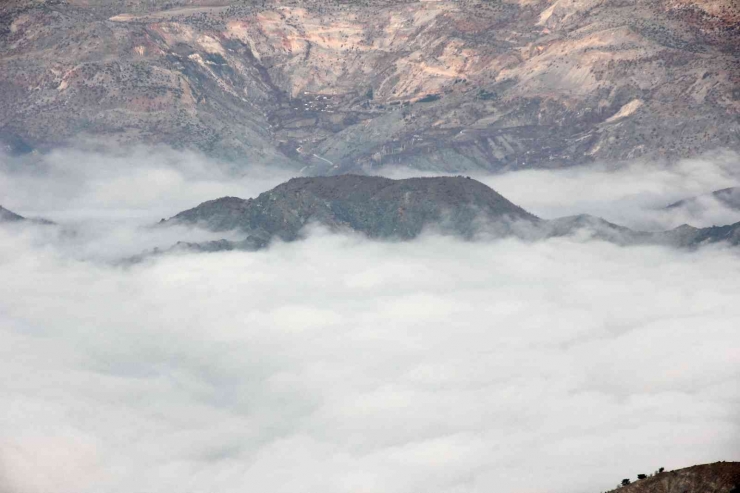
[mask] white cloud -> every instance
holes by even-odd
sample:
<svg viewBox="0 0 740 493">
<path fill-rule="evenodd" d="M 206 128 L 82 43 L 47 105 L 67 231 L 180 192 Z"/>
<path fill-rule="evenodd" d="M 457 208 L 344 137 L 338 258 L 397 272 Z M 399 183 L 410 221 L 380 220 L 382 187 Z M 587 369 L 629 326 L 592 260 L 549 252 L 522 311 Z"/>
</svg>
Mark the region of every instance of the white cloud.
<svg viewBox="0 0 740 493">
<path fill-rule="evenodd" d="M 211 239 L 209 232 L 142 229 L 141 225 L 220 195 L 252 196 L 283 179 L 251 168 L 239 177 L 199 158 L 166 151 L 135 151 L 134 158 L 64 154 L 44 158 L 43 173 L 15 169 L 17 162 L 5 161 L 0 183 L 6 207 L 74 223 L 75 236 L 57 228 L 0 227 L 0 476 L 0 493 L 171 492 L 245 491 L 326 492 L 599 492 L 639 473 L 720 460 L 740 460 L 739 332 L 740 254 L 720 246 L 689 253 L 657 247 L 624 247 L 582 240 L 467 242 L 429 235 L 410 243 L 383 243 L 315 231 L 306 241 L 275 245 L 267 251 L 167 255 L 125 268 L 102 262 L 179 239 Z M 683 165 L 687 171 L 606 172 L 533 172 L 485 178 L 506 195 L 541 214 L 606 211 L 636 221 L 641 210 L 732 183 L 729 165 Z"/>
<path fill-rule="evenodd" d="M 411 243 L 378 243 L 317 233 L 304 242 L 277 245 L 267 251 L 165 256 L 127 269 L 74 261 L 52 249 L 35 249 L 25 237 L 3 233 L 0 241 L 0 349 L 0 386 L 5 404 L 0 412 L 0 450 L 6 489 L 13 492 L 58 491 L 243 491 L 244 486 L 268 491 L 601 491 L 636 473 L 712 461 L 739 459 L 738 368 L 740 267 L 738 253 L 720 248 L 688 253 L 658 248 L 622 248 L 603 243 L 560 240 L 531 244 L 511 241 L 476 244 L 431 236 Z"/>
<path fill-rule="evenodd" d="M 167 148 L 138 147 L 105 154 L 73 149 L 60 149 L 45 155 L 16 158 L 0 155 L 0 204 L 21 214 L 46 216 L 58 221 L 74 221 L 117 218 L 154 220 L 170 216 L 204 201 L 226 195 L 250 198 L 296 175 L 296 171 L 254 166 L 236 169 L 231 165 L 211 160 L 191 151 L 177 151 Z"/>
<path fill-rule="evenodd" d="M 527 170 L 495 175 L 472 175 L 477 179 L 487 184 L 516 204 L 535 214 L 547 219 L 579 214 L 591 214 L 621 225 L 641 230 L 667 230 L 687 223 L 697 227 L 731 224 L 740 221 L 740 211 L 730 209 L 712 198 L 703 199 L 697 207 L 663 210 L 666 206 L 683 199 L 709 193 L 721 189 L 740 185 L 740 157 L 737 153 L 727 152 L 722 154 L 708 155 L 703 158 L 687 159 L 668 164 L 659 164 L 647 162 L 635 162 L 620 166 L 600 164 L 552 170 Z M 383 171 L 390 177 L 404 177 L 420 175 L 418 171 L 401 168 Z"/>
</svg>

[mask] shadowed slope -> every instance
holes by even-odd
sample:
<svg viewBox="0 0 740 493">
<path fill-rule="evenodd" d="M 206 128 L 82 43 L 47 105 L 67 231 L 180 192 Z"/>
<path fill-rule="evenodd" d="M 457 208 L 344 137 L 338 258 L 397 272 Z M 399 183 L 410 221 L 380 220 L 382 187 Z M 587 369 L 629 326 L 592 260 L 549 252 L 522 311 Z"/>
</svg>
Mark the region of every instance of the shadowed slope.
<svg viewBox="0 0 740 493">
<path fill-rule="evenodd" d="M 24 217 L 17 214 L 11 211 L 0 206 L 0 222 L 13 222 L 24 221 L 25 219 Z"/>
<path fill-rule="evenodd" d="M 40 218 L 27 218 L 11 211 L 0 206 L 0 223 L 17 223 L 26 222 L 43 225 L 51 225 L 55 223 L 46 219 Z"/>
</svg>

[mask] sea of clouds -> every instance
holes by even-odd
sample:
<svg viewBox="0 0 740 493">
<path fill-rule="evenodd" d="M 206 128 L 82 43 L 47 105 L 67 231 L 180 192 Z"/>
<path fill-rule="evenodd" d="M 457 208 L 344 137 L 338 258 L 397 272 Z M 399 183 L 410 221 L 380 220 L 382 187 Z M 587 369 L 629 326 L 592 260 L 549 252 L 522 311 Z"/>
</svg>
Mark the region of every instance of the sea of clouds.
<svg viewBox="0 0 740 493">
<path fill-rule="evenodd" d="M 0 204 L 19 213 L 56 220 L 61 226 L 0 225 L 0 493 L 171 492 L 523 492 L 599 492 L 613 488 L 623 477 L 720 460 L 740 460 L 740 303 L 740 250 L 719 246 L 688 252 L 659 247 L 623 247 L 573 237 L 526 243 L 514 239 L 473 243 L 431 235 L 406 243 L 386 243 L 316 230 L 307 240 L 260 251 L 162 255 L 134 265 L 121 265 L 114 260 L 181 239 L 200 241 L 214 236 L 199 230 L 157 230 L 148 225 L 206 200 L 225 195 L 252 197 L 291 176 L 291 172 L 254 168 L 242 174 L 191 153 L 143 148 L 114 155 L 59 151 L 30 163 L 5 157 L 0 160 Z M 644 164 L 615 170 L 604 167 L 558 171 L 529 171 L 481 178 L 516 203 L 544 217 L 590 212 L 629 226 L 660 228 L 679 223 L 731 219 L 733 213 L 708 202 L 704 211 L 660 210 L 676 200 L 738 184 L 729 154 L 662 167 Z"/>
</svg>

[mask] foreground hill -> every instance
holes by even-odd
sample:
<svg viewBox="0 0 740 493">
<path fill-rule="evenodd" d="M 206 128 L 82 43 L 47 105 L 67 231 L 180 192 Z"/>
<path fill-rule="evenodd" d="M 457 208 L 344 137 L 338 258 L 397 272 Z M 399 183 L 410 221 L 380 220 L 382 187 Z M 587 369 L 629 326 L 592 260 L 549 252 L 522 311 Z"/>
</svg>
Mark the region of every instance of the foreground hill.
<svg viewBox="0 0 740 493">
<path fill-rule="evenodd" d="M 352 171 L 401 163 L 420 168 L 450 171 L 479 168 L 551 167 L 598 160 L 687 156 L 720 147 L 740 148 L 740 5 L 734 0 L 583 0 L 343 1 L 339 0 L 297 1 L 172 0 L 166 3 L 128 0 L 5 0 L 0 5 L 0 139 L 11 152 L 45 149 L 87 136 L 98 142 L 159 143 L 196 148 L 225 158 L 304 167 L 311 173 Z"/>
<path fill-rule="evenodd" d="M 616 491 L 623 493 L 740 493 L 740 462 L 717 462 L 717 463 L 698 465 L 678 470 L 663 472 L 620 488 Z"/>
<path fill-rule="evenodd" d="M 185 245 L 202 250 L 253 249 L 264 247 L 272 240 L 294 241 L 301 238 L 309 224 L 320 224 L 334 231 L 353 231 L 373 238 L 403 240 L 413 239 L 425 231 L 434 231 L 466 238 L 515 236 L 529 240 L 582 234 L 623 245 L 657 244 L 691 248 L 710 243 L 725 242 L 734 245 L 740 244 L 740 223 L 721 227 L 697 228 L 685 225 L 670 231 L 653 233 L 634 231 L 588 215 L 574 216 L 547 221 L 530 214 L 485 185 L 473 179 L 461 177 L 414 178 L 399 180 L 371 176 L 342 175 L 329 177 L 295 178 L 253 199 L 226 197 L 206 202 L 159 223 L 164 226 L 175 224 L 193 225 L 215 231 L 235 231 L 243 233 L 246 239 L 241 242 L 218 241 L 203 245 Z"/>
</svg>

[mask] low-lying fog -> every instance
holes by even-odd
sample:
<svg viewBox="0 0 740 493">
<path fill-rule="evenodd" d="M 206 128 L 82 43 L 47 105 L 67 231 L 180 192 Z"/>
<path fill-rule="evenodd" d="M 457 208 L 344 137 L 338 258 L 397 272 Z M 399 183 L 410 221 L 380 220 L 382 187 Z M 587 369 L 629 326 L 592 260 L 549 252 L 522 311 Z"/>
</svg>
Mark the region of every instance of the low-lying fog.
<svg viewBox="0 0 740 493">
<path fill-rule="evenodd" d="M 163 492 L 421 492 L 602 492 L 637 474 L 720 460 L 740 460 L 740 302 L 740 250 L 719 246 L 686 252 L 659 247 L 620 247 L 601 242 L 578 240 L 464 242 L 430 235 L 409 243 L 384 243 L 315 231 L 306 241 L 275 245 L 266 251 L 165 255 L 125 268 L 109 261 L 181 239 L 224 237 L 197 231 L 164 232 L 139 227 L 221 195 L 253 196 L 288 178 L 292 173 L 256 169 L 237 179 L 225 167 L 186 153 L 142 149 L 114 156 L 58 151 L 32 167 L 16 159 L 0 158 L 0 205 L 27 216 L 43 216 L 64 224 L 60 227 L 0 225 L 0 493 Z M 628 226 L 663 227 L 688 222 L 698 226 L 735 214 L 709 202 L 700 214 L 657 209 L 682 198 L 737 184 L 738 156 L 681 162 L 671 169 L 636 164 L 629 170 L 529 171 L 483 179 L 514 202 L 544 217 L 589 212 Z"/>
</svg>

